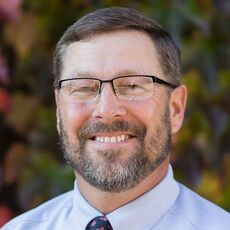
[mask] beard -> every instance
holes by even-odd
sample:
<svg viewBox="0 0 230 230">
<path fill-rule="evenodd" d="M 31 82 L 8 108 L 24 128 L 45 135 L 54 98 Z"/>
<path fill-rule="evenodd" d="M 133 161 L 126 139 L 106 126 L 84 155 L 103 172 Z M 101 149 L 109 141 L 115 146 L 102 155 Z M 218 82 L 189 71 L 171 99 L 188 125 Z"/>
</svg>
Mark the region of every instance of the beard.
<svg viewBox="0 0 230 230">
<path fill-rule="evenodd" d="M 147 137 L 147 128 L 142 124 L 134 124 L 126 121 L 118 120 L 110 124 L 106 124 L 101 122 L 97 122 L 85 123 L 78 131 L 75 143 L 71 142 L 68 136 L 62 121 L 59 122 L 60 132 L 59 137 L 64 156 L 75 172 L 90 184 L 100 190 L 108 192 L 121 192 L 126 191 L 135 187 L 156 169 L 167 157 L 171 149 L 172 144 L 171 135 L 171 126 L 169 116 L 169 110 L 167 106 L 160 120 L 160 124 L 156 125 L 155 129 L 150 137 Z M 125 148 L 101 150 L 87 150 L 86 145 L 87 140 L 94 135 L 104 132 L 108 133 L 119 132 L 128 132 L 135 136 L 138 142 L 137 146 L 135 148 L 125 160 L 120 157 L 124 151 L 130 151 L 130 149 Z M 96 151 L 100 159 L 93 159 L 91 152 Z"/>
</svg>

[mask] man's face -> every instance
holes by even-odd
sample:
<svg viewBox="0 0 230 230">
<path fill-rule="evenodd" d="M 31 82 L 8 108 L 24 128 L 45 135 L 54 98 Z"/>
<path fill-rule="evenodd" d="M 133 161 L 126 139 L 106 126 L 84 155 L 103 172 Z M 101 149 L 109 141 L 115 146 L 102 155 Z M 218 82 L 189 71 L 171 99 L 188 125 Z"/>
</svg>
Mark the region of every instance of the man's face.
<svg viewBox="0 0 230 230">
<path fill-rule="evenodd" d="M 157 168 L 160 164 L 168 159 L 168 155 L 171 147 L 171 130 L 168 88 L 155 84 L 152 96 L 144 100 L 123 100 L 118 98 L 114 93 L 110 83 L 106 83 L 102 85 L 101 94 L 92 100 L 84 102 L 80 102 L 64 94 L 62 90 L 56 92 L 58 127 L 60 138 L 65 155 L 73 168 L 77 177 L 80 176 L 92 185 L 104 191 L 115 192 L 125 191 L 134 187 Z M 166 80 L 163 74 L 158 60 L 158 56 L 152 40 L 144 33 L 132 30 L 113 32 L 96 36 L 86 41 L 72 43 L 68 48 L 63 60 L 63 69 L 61 79 L 76 77 L 93 77 L 104 80 L 108 80 L 118 76 L 133 74 L 143 74 L 154 75 Z"/>
</svg>

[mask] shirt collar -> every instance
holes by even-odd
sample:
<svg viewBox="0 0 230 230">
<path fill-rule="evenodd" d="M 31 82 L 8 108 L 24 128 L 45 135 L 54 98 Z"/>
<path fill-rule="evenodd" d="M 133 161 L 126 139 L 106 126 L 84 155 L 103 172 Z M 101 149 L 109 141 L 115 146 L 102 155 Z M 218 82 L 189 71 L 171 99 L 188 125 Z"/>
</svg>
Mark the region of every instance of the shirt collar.
<svg viewBox="0 0 230 230">
<path fill-rule="evenodd" d="M 107 216 L 114 230 L 121 229 L 130 229 L 134 230 L 145 229 L 149 229 L 165 214 L 175 201 L 179 193 L 179 188 L 177 183 L 173 177 L 173 171 L 170 165 L 167 174 L 163 180 L 157 185 L 153 188 L 144 194 L 133 201 L 111 212 Z M 74 206 L 77 222 L 80 230 L 85 228 L 89 221 L 93 219 L 94 217 L 102 215 L 102 214 L 88 203 L 81 194 L 79 190 L 75 180 L 74 195 Z"/>
</svg>

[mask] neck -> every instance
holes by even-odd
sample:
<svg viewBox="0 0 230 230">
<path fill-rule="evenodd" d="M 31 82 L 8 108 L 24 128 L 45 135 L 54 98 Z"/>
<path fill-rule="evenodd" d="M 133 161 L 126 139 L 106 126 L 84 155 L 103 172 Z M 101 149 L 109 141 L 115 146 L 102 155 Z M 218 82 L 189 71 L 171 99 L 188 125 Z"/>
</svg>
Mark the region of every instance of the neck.
<svg viewBox="0 0 230 230">
<path fill-rule="evenodd" d="M 102 191 L 92 186 L 82 178 L 79 174 L 75 173 L 77 180 L 79 190 L 83 196 L 87 201 L 90 204 L 99 211 L 104 214 L 107 214 L 120 207 L 128 203 L 142 195 L 147 192 L 152 188 L 156 186 L 166 175 L 168 168 L 169 161 L 170 160 L 165 161 L 153 171 L 150 175 L 146 177 L 143 181 L 133 188 L 127 191 L 116 193 Z"/>
</svg>

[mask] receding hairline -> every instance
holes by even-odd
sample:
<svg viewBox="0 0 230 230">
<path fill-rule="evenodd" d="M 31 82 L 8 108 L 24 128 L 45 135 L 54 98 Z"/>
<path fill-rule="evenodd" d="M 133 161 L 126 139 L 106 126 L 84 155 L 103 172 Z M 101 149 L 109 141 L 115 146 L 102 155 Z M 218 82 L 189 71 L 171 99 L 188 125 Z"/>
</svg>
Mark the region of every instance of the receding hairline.
<svg viewBox="0 0 230 230">
<path fill-rule="evenodd" d="M 143 40 L 139 42 L 141 42 L 146 43 L 146 38 L 150 41 L 147 42 L 148 44 L 150 42 L 152 45 L 151 51 L 154 52 L 154 55 L 161 69 L 160 57 L 159 56 L 159 52 L 155 43 L 155 42 L 149 34 L 142 30 L 135 29 L 129 28 L 121 28 L 123 29 L 112 30 L 108 32 L 100 32 L 87 37 L 83 39 L 82 40 L 69 42 L 68 44 L 65 44 L 65 49 L 63 49 L 62 60 L 63 65 L 65 62 L 65 58 L 67 53 L 73 44 L 74 46 L 79 44 L 86 43 L 93 41 L 93 40 L 98 38 L 103 40 L 103 37 L 101 39 L 100 36 L 111 36 L 118 34 L 116 33 L 121 33 L 122 36 L 122 32 L 129 33 L 136 32 L 141 34 L 141 36 L 139 38 Z M 134 70 L 129 69 L 125 69 L 120 71 L 119 76 L 122 75 L 140 74 L 151 74 L 148 72 L 143 72 L 143 73 L 140 71 L 138 72 Z M 90 74 L 90 72 L 87 72 L 88 77 L 89 76 L 91 75 L 95 77 L 95 75 L 94 74 Z M 81 70 L 78 75 L 80 74 L 81 75 L 82 74 Z M 73 73 L 76 74 L 77 71 Z M 63 75 L 60 75 L 60 79 L 61 77 Z M 162 73 L 163 75 L 163 71 L 162 69 Z M 162 75 L 161 75 L 162 77 L 164 76 Z M 83 74 L 84 76 L 84 71 Z"/>
<path fill-rule="evenodd" d="M 153 39 L 149 33 L 142 29 L 137 28 L 133 27 L 129 27 L 125 28 L 119 28 L 103 31 L 99 31 L 92 33 L 91 33 L 84 37 L 79 40 L 72 40 L 68 42 L 68 46 L 69 45 L 76 42 L 87 42 L 93 40 L 93 39 L 102 35 L 104 35 L 122 32 L 139 32 L 146 35 L 146 36 L 150 38 L 151 42 L 152 40 L 153 44 L 155 44 L 155 40 L 153 40 Z"/>
</svg>

